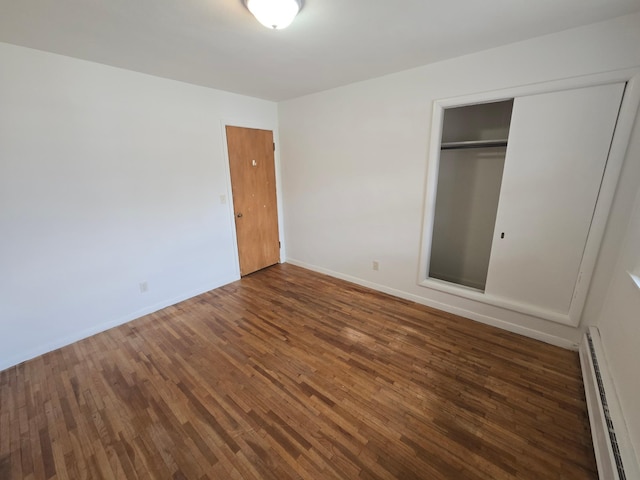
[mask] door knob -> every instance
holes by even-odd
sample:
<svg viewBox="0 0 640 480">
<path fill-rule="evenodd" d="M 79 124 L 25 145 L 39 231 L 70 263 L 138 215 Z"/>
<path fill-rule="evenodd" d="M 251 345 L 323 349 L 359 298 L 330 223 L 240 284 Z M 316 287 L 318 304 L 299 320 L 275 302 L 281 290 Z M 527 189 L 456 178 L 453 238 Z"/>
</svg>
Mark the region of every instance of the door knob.
<svg viewBox="0 0 640 480">
<path fill-rule="evenodd" d="M 242 213 L 238 213 L 236 216 L 238 217 L 236 218 L 240 218 L 244 216 L 243 215 Z"/>
</svg>

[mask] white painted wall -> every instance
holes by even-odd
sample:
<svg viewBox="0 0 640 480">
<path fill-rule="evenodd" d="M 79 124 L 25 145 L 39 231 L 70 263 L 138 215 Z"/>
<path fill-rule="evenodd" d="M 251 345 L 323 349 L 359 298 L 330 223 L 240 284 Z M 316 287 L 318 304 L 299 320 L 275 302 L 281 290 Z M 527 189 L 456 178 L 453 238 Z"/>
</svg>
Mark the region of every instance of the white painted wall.
<svg viewBox="0 0 640 480">
<path fill-rule="evenodd" d="M 222 122 L 272 129 L 277 139 L 277 111 L 274 103 L 0 43 L 0 243 L 0 369 L 120 323 L 239 278 L 235 245 Z M 138 283 L 148 281 L 148 292 L 141 295 Z M 227 204 L 221 204 L 220 195 L 226 196 Z"/>
<path fill-rule="evenodd" d="M 640 326 L 640 286 L 635 283 L 629 273 L 640 274 L 640 192 L 635 203 L 635 209 L 631 216 L 625 241 L 618 258 L 604 304 L 596 325 L 599 329 L 608 366 L 620 403 L 636 458 L 636 463 L 640 465 L 640 390 Z M 635 140 L 629 152 L 629 158 L 634 158 L 637 164 L 640 157 L 640 121 L 636 120 L 636 126 L 634 134 Z M 635 181 L 640 187 L 640 175 L 636 175 Z"/>
<path fill-rule="evenodd" d="M 287 248 L 290 261 L 443 309 L 561 345 L 577 346 L 580 330 L 418 286 L 417 281 L 424 192 L 432 104 L 434 100 L 636 66 L 640 65 L 640 13 L 506 46 L 280 103 L 279 110 Z M 630 156 L 626 161 L 592 285 L 594 292 L 585 308 L 584 323 L 597 318 L 637 187 L 626 174 L 638 170 Z M 372 260 L 380 261 L 380 270 L 376 272 L 371 269 Z"/>
</svg>

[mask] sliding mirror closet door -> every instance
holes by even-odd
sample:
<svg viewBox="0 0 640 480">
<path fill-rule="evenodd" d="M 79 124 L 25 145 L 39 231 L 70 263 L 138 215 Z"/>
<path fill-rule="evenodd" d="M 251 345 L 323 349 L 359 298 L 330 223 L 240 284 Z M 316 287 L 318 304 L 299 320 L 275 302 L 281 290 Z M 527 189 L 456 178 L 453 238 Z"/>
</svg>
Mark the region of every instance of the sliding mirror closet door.
<svg viewBox="0 0 640 480">
<path fill-rule="evenodd" d="M 429 277 L 484 291 L 488 269 L 506 150 L 513 100 L 445 109 L 442 135 L 434 222 L 429 269 Z"/>
<path fill-rule="evenodd" d="M 485 291 L 492 296 L 562 314 L 569 312 L 606 164 L 624 89 L 624 82 L 515 98 L 507 151 Z"/>
</svg>

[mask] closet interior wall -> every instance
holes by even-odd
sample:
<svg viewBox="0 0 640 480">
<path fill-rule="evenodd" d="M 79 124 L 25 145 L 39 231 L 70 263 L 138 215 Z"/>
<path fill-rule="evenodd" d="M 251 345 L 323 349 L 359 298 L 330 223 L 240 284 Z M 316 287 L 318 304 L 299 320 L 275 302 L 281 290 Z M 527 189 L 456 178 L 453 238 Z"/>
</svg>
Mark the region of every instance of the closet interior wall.
<svg viewBox="0 0 640 480">
<path fill-rule="evenodd" d="M 507 146 L 480 146 L 472 142 L 505 141 L 508 137 L 513 100 L 449 108 L 444 113 L 433 235 L 428 276 L 437 279 L 484 291 L 487 275 Z"/>
</svg>

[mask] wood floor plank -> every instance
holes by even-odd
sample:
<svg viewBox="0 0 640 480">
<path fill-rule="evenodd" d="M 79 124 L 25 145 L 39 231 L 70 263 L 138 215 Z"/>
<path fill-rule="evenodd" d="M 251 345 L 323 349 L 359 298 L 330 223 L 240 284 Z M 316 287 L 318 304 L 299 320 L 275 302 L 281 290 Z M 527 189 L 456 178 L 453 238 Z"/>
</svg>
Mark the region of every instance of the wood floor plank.
<svg viewBox="0 0 640 480">
<path fill-rule="evenodd" d="M 260 271 L 241 280 L 0 372 L 0 479 L 91 479 L 95 478 L 280 480 L 509 479 L 597 479 L 597 475 L 577 354 L 449 314 L 286 264 Z"/>
</svg>

